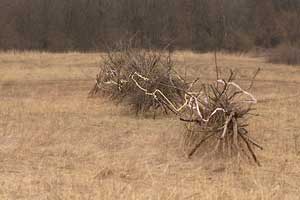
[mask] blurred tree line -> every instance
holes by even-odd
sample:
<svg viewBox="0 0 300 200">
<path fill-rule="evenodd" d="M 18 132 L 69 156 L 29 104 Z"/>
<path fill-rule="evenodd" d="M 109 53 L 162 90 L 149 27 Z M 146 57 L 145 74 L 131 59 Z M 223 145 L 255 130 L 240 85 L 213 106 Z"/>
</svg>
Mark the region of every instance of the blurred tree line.
<svg viewBox="0 0 300 200">
<path fill-rule="evenodd" d="M 0 0 L 0 49 L 41 50 L 58 51 L 75 50 L 82 51 L 103 50 L 106 44 L 134 35 L 138 40 L 141 47 L 151 45 L 156 48 L 161 48 L 170 43 L 177 49 L 189 49 L 201 51 L 207 51 L 215 49 L 225 49 L 231 51 L 246 51 L 254 47 L 272 48 L 282 43 L 300 44 L 300 0 L 295 0 Z"/>
</svg>

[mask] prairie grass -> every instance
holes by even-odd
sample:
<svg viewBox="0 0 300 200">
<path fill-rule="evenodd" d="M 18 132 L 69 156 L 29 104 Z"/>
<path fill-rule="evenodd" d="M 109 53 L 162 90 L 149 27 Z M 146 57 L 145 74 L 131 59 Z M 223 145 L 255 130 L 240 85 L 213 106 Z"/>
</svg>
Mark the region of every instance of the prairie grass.
<svg viewBox="0 0 300 200">
<path fill-rule="evenodd" d="M 248 161 L 226 161 L 220 158 L 196 155 L 191 159 L 187 159 L 181 148 L 182 126 L 178 120 L 170 117 L 164 117 L 154 120 L 150 117 L 135 117 L 126 107 L 116 106 L 104 99 L 88 99 L 87 94 L 93 83 L 101 60 L 99 54 L 85 54 L 75 53 L 55 54 L 31 52 L 23 53 L 11 52 L 0 53 L 0 199 L 73 199 L 208 199 L 237 199 L 300 199 L 300 115 L 300 89 L 300 68 L 284 65 L 273 65 L 265 62 L 264 58 L 257 58 L 223 54 L 219 56 L 219 65 L 224 76 L 230 67 L 239 71 L 238 82 L 243 86 L 258 66 L 262 69 L 251 92 L 258 98 L 257 112 L 261 116 L 250 119 L 250 132 L 266 149 L 257 153 L 263 167 L 259 167 Z M 179 71 L 186 72 L 191 76 L 199 76 L 205 81 L 211 81 L 215 79 L 213 54 L 197 54 L 189 52 L 176 52 L 175 57 Z"/>
<path fill-rule="evenodd" d="M 300 65 L 300 47 L 298 46 L 294 46 L 290 44 L 282 44 L 272 50 L 268 58 L 269 62 L 277 64 L 280 63 L 291 65 Z"/>
</svg>

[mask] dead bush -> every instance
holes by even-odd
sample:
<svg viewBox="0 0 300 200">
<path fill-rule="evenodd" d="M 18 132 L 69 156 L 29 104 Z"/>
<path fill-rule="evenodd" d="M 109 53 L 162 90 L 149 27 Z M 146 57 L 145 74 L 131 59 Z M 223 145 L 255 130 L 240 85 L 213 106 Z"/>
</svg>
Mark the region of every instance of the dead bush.
<svg viewBox="0 0 300 200">
<path fill-rule="evenodd" d="M 182 121 L 186 122 L 185 144 L 188 150 L 188 157 L 191 157 L 200 147 L 206 143 L 209 148 L 205 150 L 211 153 L 215 153 L 225 155 L 235 155 L 242 154 L 248 157 L 251 156 L 256 163 L 259 164 L 258 160 L 252 147 L 263 148 L 249 136 L 247 128 L 248 124 L 247 119 L 253 110 L 252 105 L 256 103 L 256 100 L 253 95 L 242 89 L 239 85 L 234 82 L 234 75 L 232 72 L 228 80 L 217 80 L 216 83 L 203 85 L 201 91 L 197 92 L 198 96 L 192 96 L 189 103 L 190 108 L 187 116 L 181 117 Z"/>
<path fill-rule="evenodd" d="M 299 65 L 300 63 L 300 48 L 297 47 L 289 44 L 283 44 L 272 50 L 268 58 L 268 60 L 269 62 L 279 64 L 277 63 L 292 65 Z"/>
<path fill-rule="evenodd" d="M 259 166 L 259 162 L 252 147 L 263 148 L 249 136 L 247 128 L 248 125 L 247 120 L 248 116 L 251 115 L 252 105 L 257 102 L 253 95 L 243 89 L 237 84 L 234 81 L 234 74 L 232 71 L 230 77 L 226 80 L 218 80 L 212 84 L 203 84 L 199 87 L 195 87 L 196 80 L 191 84 L 189 88 L 184 91 L 184 99 L 180 100 L 184 103 L 179 106 L 172 102 L 163 92 L 158 89 L 151 93 L 147 92 L 143 87 L 138 87 L 147 94 L 162 103 L 162 106 L 171 111 L 180 117 L 180 120 L 186 123 L 186 130 L 184 143 L 187 150 L 188 157 L 190 157 L 201 147 L 206 144 L 207 148 L 203 151 L 221 154 L 228 153 L 230 156 L 243 154 L 249 157 L 250 155 Z M 255 75 L 256 76 L 259 71 L 259 69 Z M 252 82 L 249 89 L 252 87 Z M 138 82 L 135 83 L 139 86 Z"/>
<path fill-rule="evenodd" d="M 184 89 L 187 89 L 187 84 L 174 69 L 174 64 L 171 58 L 171 53 L 167 53 L 151 49 L 139 49 L 135 48 L 133 43 L 130 39 L 129 42 L 120 42 L 108 51 L 103 58 L 103 63 L 100 67 L 100 71 L 97 75 L 96 84 L 90 92 L 90 96 L 94 96 L 97 94 L 107 97 L 118 103 L 122 102 L 130 106 L 136 113 L 145 112 L 162 108 L 161 103 L 158 99 L 154 99 L 145 94 L 145 91 L 139 88 L 145 88 L 148 92 L 152 92 L 157 89 L 163 92 L 167 98 L 172 100 L 176 104 L 184 97 Z M 166 109 L 163 110 L 167 113 Z M 139 84 L 136 84 L 138 80 Z"/>
<path fill-rule="evenodd" d="M 253 147 L 262 148 L 259 144 L 252 139 L 249 134 L 247 128 L 248 124 L 247 119 L 251 114 L 253 104 L 257 102 L 254 96 L 242 88 L 234 82 L 235 74 L 231 71 L 229 78 L 227 80 L 219 79 L 219 73 L 217 63 L 216 52 L 215 58 L 217 77 L 217 82 L 209 84 L 198 84 L 198 78 L 189 84 L 175 72 L 170 54 L 149 50 L 139 50 L 123 44 L 118 51 L 109 52 L 104 59 L 104 62 L 97 77 L 95 86 L 91 91 L 91 96 L 99 93 L 112 99 L 118 102 L 125 102 L 130 105 L 135 109 L 136 113 L 148 111 L 152 109 L 162 108 L 165 112 L 169 111 L 175 114 L 185 123 L 186 127 L 185 138 L 184 143 L 186 147 L 188 157 L 193 156 L 195 152 L 206 144 L 205 152 L 211 152 L 223 155 L 227 152 L 230 156 L 242 154 L 253 159 L 259 166 L 259 162 L 254 151 Z M 252 82 L 248 89 L 252 89 L 253 81 Z M 259 72 L 259 69 L 255 74 L 253 80 Z"/>
</svg>

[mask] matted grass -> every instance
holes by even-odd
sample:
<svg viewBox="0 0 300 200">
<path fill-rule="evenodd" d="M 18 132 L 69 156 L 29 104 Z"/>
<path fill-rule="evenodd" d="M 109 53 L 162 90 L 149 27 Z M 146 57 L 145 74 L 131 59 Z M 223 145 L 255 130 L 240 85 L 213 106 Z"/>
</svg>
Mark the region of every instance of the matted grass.
<svg viewBox="0 0 300 200">
<path fill-rule="evenodd" d="M 244 161 L 234 165 L 221 159 L 202 157 L 200 153 L 191 159 L 187 159 L 179 146 L 183 130 L 177 119 L 162 117 L 158 120 L 154 120 L 150 117 L 137 118 L 132 114 L 128 114 L 126 107 L 116 106 L 110 102 L 99 99 L 88 99 L 87 94 L 96 77 L 89 76 L 97 73 L 100 60 L 99 54 L 81 54 L 77 53 L 55 54 L 31 52 L 27 53 L 0 53 L 0 195 L 0 199 L 145 199 L 293 199 L 299 199 L 300 189 L 300 109 L 299 104 L 300 68 L 283 65 L 274 65 L 266 63 L 263 59 L 251 58 L 246 56 L 220 55 L 218 60 L 224 74 L 230 68 L 238 67 L 239 74 L 237 82 L 247 85 L 249 74 L 258 67 L 262 69 L 251 92 L 258 98 L 257 111 L 261 116 L 250 120 L 249 132 L 265 147 L 264 151 L 257 153 L 262 168 Z M 179 64 L 184 62 L 190 75 L 198 75 L 208 81 L 215 79 L 213 54 L 196 54 L 189 52 L 176 52 L 175 58 Z"/>
</svg>

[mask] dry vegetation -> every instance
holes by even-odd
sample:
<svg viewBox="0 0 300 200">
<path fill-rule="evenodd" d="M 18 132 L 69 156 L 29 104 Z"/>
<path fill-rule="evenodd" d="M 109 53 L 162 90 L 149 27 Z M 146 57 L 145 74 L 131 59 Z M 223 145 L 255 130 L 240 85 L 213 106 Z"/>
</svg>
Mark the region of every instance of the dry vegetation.
<svg viewBox="0 0 300 200">
<path fill-rule="evenodd" d="M 190 149 L 186 156 L 190 157 L 202 146 L 207 143 L 206 151 L 220 155 L 239 156 L 242 154 L 247 157 L 251 156 L 258 165 L 260 164 L 254 151 L 253 146 L 262 150 L 263 148 L 249 136 L 247 118 L 252 110 L 252 105 L 257 103 L 256 98 L 250 93 L 241 88 L 235 81 L 236 73 L 231 70 L 227 80 L 218 77 L 220 72 L 217 65 L 217 55 L 215 51 L 215 63 L 217 80 L 213 83 L 209 84 L 200 83 L 200 78 L 188 81 L 186 71 L 184 77 L 179 75 L 172 60 L 172 56 L 171 52 L 167 53 L 155 50 L 138 49 L 133 47 L 131 39 L 128 43 L 123 42 L 117 43 L 116 48 L 104 54 L 102 63 L 99 72 L 96 76 L 95 84 L 89 94 L 91 98 L 100 93 L 100 97 L 127 104 L 134 108 L 136 114 L 140 113 L 144 114 L 150 111 L 157 111 L 160 107 L 167 114 L 169 111 L 178 116 L 180 120 L 187 123 L 184 139 L 185 146 Z M 258 68 L 252 79 L 248 90 L 250 90 L 260 69 Z M 178 70 L 185 65 L 178 65 Z"/>
<path fill-rule="evenodd" d="M 300 68 L 296 66 L 276 65 L 268 64 L 262 59 L 243 56 L 223 55 L 219 56 L 219 64 L 222 68 L 222 76 L 226 77 L 229 68 L 236 67 L 238 73 L 237 80 L 245 89 L 253 72 L 258 66 L 262 69 L 251 92 L 259 99 L 256 107 L 260 117 L 250 119 L 249 131 L 252 137 L 261 142 L 265 149 L 257 154 L 262 167 L 246 162 L 225 161 L 221 158 L 213 158 L 203 155 L 199 152 L 188 160 L 179 147 L 182 131 L 177 119 L 160 116 L 158 121 L 148 117 L 135 117 L 126 106 L 116 106 L 104 99 L 87 99 L 87 93 L 94 80 L 93 75 L 97 73 L 100 60 L 99 54 L 88 54 L 70 53 L 66 54 L 28 53 L 0 53 L 0 199 L 209 199 L 299 199 L 300 187 L 300 143 L 299 124 Z M 201 80 L 209 82 L 215 79 L 213 54 L 195 54 L 188 52 L 179 52 L 175 54 L 176 63 L 185 65 L 190 76 L 200 76 Z M 183 73 L 186 69 L 177 69 Z"/>
<path fill-rule="evenodd" d="M 113 50 L 108 52 L 102 57 L 103 59 L 99 72 L 96 76 L 96 82 L 89 94 L 92 98 L 98 94 L 102 97 L 107 97 L 113 101 L 129 105 L 134 110 L 136 114 L 159 110 L 164 108 L 165 113 L 167 113 L 167 109 L 162 105 L 164 104 L 157 99 L 149 98 L 145 93 L 145 87 L 150 91 L 158 90 L 164 93 L 166 97 L 176 103 L 185 96 L 183 90 L 187 88 L 188 84 L 177 73 L 170 53 L 166 54 L 159 51 L 148 49 L 143 49 L 141 50 L 133 47 L 132 42 L 127 43 L 123 42 L 119 42 Z M 139 82 L 141 78 L 144 82 Z"/>
<path fill-rule="evenodd" d="M 274 49 L 272 49 L 270 54 L 269 57 L 269 62 L 274 63 L 281 63 L 291 65 L 299 65 L 300 63 L 300 48 L 296 46 L 294 46 L 290 44 L 282 44 L 280 45 Z"/>
</svg>

